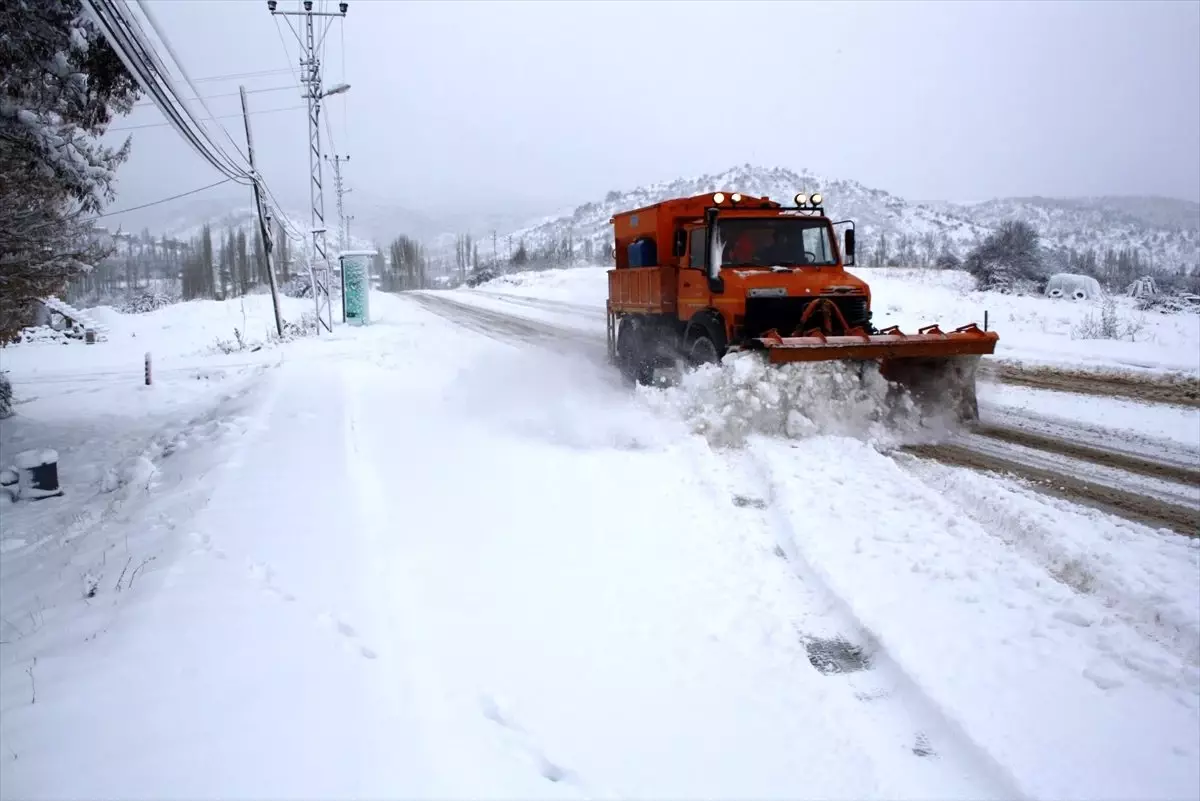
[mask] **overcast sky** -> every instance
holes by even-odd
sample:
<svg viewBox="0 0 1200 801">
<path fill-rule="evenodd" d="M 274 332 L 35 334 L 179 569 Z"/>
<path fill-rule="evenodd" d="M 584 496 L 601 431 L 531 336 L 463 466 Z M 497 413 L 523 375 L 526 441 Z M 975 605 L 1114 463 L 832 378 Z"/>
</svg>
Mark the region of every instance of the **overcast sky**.
<svg viewBox="0 0 1200 801">
<path fill-rule="evenodd" d="M 799 168 L 851 179 L 913 199 L 973 200 L 1010 195 L 1156 194 L 1200 200 L 1200 3 L 1184 1 L 962 2 L 658 2 L 551 0 L 516 2 L 352 0 L 346 20 L 333 23 L 325 54 L 325 86 L 346 80 L 353 89 L 326 104 L 337 150 L 352 156 L 344 172 L 355 203 L 382 200 L 436 213 L 454 205 L 479 210 L 514 204 L 521 212 L 546 213 L 596 198 L 608 190 L 724 169 L 742 163 Z M 286 68 L 297 59 L 296 39 L 279 19 L 288 55 L 264 0 L 147 0 L 151 9 L 192 78 Z M 287 206 L 307 208 L 306 121 L 293 76 L 285 72 L 240 79 L 254 93 L 252 110 L 296 108 L 252 117 L 261 169 Z M 134 129 L 133 155 L 120 173 L 118 209 L 209 184 L 220 177 L 167 126 Z M 142 106 L 113 128 L 160 123 L 163 118 L 153 106 Z M 203 95 L 237 93 L 238 79 L 197 83 Z M 237 95 L 207 101 L 217 116 L 238 112 Z M 241 144 L 241 119 L 221 119 Z M 279 9 L 300 7 L 298 0 L 280 0 Z"/>
</svg>

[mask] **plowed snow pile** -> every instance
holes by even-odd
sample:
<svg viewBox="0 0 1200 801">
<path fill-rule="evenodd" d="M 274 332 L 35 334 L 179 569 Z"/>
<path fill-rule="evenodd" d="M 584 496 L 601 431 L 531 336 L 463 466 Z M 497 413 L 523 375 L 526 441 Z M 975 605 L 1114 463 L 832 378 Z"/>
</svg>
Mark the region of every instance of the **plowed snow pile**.
<svg viewBox="0 0 1200 801">
<path fill-rule="evenodd" d="M 885 448 L 922 440 L 946 430 L 947 420 L 921 413 L 907 392 L 884 378 L 872 362 L 862 367 L 842 362 L 769 365 L 758 354 L 736 353 L 728 355 L 719 365 L 707 365 L 684 373 L 678 383 L 666 388 L 639 388 L 649 403 L 657 409 L 681 415 L 696 433 L 702 434 L 714 447 L 739 446 L 753 433 L 797 439 L 821 435 L 851 436 Z"/>
</svg>

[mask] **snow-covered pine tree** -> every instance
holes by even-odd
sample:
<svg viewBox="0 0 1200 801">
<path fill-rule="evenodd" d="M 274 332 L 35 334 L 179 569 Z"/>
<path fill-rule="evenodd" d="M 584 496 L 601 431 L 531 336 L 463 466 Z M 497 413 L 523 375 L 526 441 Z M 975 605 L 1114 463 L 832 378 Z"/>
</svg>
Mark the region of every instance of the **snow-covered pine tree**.
<svg viewBox="0 0 1200 801">
<path fill-rule="evenodd" d="M 6 0 L 0 4 L 0 338 L 5 340 L 23 326 L 35 300 L 63 290 L 68 280 L 104 255 L 85 220 L 113 199 L 112 185 L 116 168 L 129 156 L 130 139 L 116 150 L 98 142 L 114 114 L 128 113 L 138 95 L 138 87 L 92 22 L 84 14 L 80 0 Z"/>
</svg>

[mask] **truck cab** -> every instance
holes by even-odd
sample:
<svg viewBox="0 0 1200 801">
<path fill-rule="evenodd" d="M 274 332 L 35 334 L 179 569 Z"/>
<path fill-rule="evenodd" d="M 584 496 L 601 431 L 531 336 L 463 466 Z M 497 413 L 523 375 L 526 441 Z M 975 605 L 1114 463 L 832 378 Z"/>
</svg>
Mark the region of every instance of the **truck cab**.
<svg viewBox="0 0 1200 801">
<path fill-rule="evenodd" d="M 820 196 L 797 195 L 795 207 L 786 207 L 768 198 L 720 192 L 667 201 L 613 216 L 616 266 L 609 273 L 610 354 L 620 362 L 622 352 L 660 363 L 671 354 L 682 355 L 693 363 L 718 360 L 729 349 L 773 331 L 786 337 L 802 329 L 819 328 L 834 335 L 856 330 L 870 332 L 870 292 L 866 284 L 843 269 L 853 263 L 854 233 L 852 222 L 840 244 L 834 226 L 819 204 Z"/>
</svg>

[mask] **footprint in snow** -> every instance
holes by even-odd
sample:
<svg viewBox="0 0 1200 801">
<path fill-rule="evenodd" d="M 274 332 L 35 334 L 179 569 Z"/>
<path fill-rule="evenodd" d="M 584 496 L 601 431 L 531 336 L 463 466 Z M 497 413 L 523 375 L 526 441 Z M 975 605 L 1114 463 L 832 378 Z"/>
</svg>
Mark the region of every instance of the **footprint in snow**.
<svg viewBox="0 0 1200 801">
<path fill-rule="evenodd" d="M 343 645 L 364 658 L 370 660 L 378 659 L 378 653 L 372 649 L 363 645 L 358 645 L 353 642 L 357 637 L 357 631 L 350 625 L 336 618 L 329 613 L 325 612 L 317 616 L 317 622 L 320 626 L 330 629 L 340 635 L 345 641 Z"/>
<path fill-rule="evenodd" d="M 502 728 L 510 742 L 535 764 L 540 775 L 549 781 L 556 783 L 568 782 L 577 783 L 577 778 L 573 772 L 547 758 L 540 747 L 534 742 L 532 738 L 501 706 L 493 696 L 483 695 L 480 699 L 481 710 L 484 716 Z"/>
</svg>

